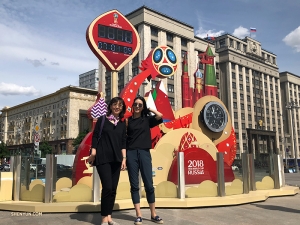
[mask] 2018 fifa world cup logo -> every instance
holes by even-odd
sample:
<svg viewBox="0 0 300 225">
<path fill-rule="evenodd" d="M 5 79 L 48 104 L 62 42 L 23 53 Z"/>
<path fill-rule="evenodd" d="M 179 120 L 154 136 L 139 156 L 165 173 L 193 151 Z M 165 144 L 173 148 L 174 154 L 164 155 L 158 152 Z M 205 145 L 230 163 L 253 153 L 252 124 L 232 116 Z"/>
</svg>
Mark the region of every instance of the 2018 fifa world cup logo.
<svg viewBox="0 0 300 225">
<path fill-rule="evenodd" d="M 118 14 L 116 13 L 114 13 L 113 17 L 114 15 L 114 23 L 117 24 L 118 22 Z"/>
</svg>

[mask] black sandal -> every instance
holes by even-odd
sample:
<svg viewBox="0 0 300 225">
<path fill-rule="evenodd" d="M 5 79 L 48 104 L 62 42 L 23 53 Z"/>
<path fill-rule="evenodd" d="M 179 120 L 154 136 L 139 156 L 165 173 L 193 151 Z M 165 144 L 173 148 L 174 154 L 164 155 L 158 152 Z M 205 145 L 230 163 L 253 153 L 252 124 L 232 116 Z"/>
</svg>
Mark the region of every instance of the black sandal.
<svg viewBox="0 0 300 225">
<path fill-rule="evenodd" d="M 155 218 L 151 217 L 151 221 L 159 224 L 163 224 L 163 220 L 158 216 L 153 217 Z"/>
</svg>

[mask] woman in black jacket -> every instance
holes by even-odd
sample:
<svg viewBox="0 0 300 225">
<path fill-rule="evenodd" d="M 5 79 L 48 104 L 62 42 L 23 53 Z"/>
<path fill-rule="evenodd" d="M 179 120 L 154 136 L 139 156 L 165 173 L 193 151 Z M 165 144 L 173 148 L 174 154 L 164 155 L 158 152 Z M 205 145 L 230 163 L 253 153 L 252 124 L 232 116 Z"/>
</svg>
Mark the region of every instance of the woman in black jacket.
<svg viewBox="0 0 300 225">
<path fill-rule="evenodd" d="M 88 160 L 91 163 L 96 167 L 102 184 L 101 201 L 101 205 L 102 225 L 118 225 L 118 223 L 114 222 L 111 217 L 115 201 L 117 187 L 120 175 L 120 170 L 125 170 L 126 166 L 126 123 L 120 120 L 124 117 L 126 107 L 122 98 L 116 97 L 109 101 L 107 115 L 99 118 L 95 126 L 92 139 L 92 146 L 91 153 Z M 101 123 L 103 119 L 105 120 L 101 134 L 100 135 Z"/>
<path fill-rule="evenodd" d="M 156 110 L 151 109 L 147 108 L 147 106 L 144 97 L 135 97 L 133 105 L 133 113 L 132 117 L 128 118 L 127 137 L 127 145 L 126 143 L 127 151 L 127 161 L 126 163 L 128 171 L 131 188 L 131 193 L 132 199 L 136 212 L 137 217 L 134 222 L 134 224 L 138 225 L 142 224 L 142 217 L 140 207 L 139 184 L 139 172 L 140 170 L 143 181 L 145 189 L 147 200 L 150 208 L 151 214 L 151 220 L 162 225 L 163 221 L 156 213 L 155 208 L 155 196 L 153 184 L 152 171 L 152 161 L 150 152 L 151 146 L 151 137 L 150 128 L 154 127 L 162 123 L 162 114 Z M 155 115 L 151 115 L 152 112 Z"/>
</svg>

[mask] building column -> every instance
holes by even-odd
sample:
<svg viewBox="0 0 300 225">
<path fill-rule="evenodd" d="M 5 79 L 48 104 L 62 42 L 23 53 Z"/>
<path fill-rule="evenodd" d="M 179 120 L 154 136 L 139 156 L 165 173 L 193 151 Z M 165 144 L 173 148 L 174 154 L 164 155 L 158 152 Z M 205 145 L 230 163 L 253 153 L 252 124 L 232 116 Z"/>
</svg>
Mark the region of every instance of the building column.
<svg viewBox="0 0 300 225">
<path fill-rule="evenodd" d="M 182 66 L 181 49 L 181 38 L 176 36 L 173 39 L 174 47 L 173 45 L 173 50 L 174 52 L 178 58 L 178 66 L 177 70 L 174 75 L 174 90 L 181 90 L 181 84 Z M 175 99 L 174 98 L 175 103 L 174 101 L 175 106 L 175 110 L 182 108 L 182 101 L 181 97 L 177 98 L 177 95 Z"/>
</svg>

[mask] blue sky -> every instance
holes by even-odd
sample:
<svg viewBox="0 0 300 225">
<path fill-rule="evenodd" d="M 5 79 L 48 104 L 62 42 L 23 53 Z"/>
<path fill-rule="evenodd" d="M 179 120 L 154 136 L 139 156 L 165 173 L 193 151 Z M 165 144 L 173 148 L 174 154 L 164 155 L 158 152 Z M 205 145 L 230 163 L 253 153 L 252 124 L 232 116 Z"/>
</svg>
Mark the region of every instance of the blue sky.
<svg viewBox="0 0 300 225">
<path fill-rule="evenodd" d="M 226 32 L 241 38 L 248 36 L 250 27 L 256 28 L 257 32 L 252 37 L 261 42 L 263 48 L 277 55 L 277 61 L 280 72 L 285 71 L 300 75 L 300 0 L 210 0 L 122 0 L 47 0 L 43 1 L 33 0 L 0 0 L 0 110 L 5 106 L 14 106 L 56 91 L 61 88 L 70 85 L 78 85 L 78 75 L 98 67 L 98 61 L 87 45 L 85 38 L 85 33 L 88 26 L 96 17 L 105 12 L 116 8 L 125 15 L 144 5 L 190 25 L 194 27 L 195 35 L 202 37 L 207 35 L 217 36 Z"/>
</svg>

